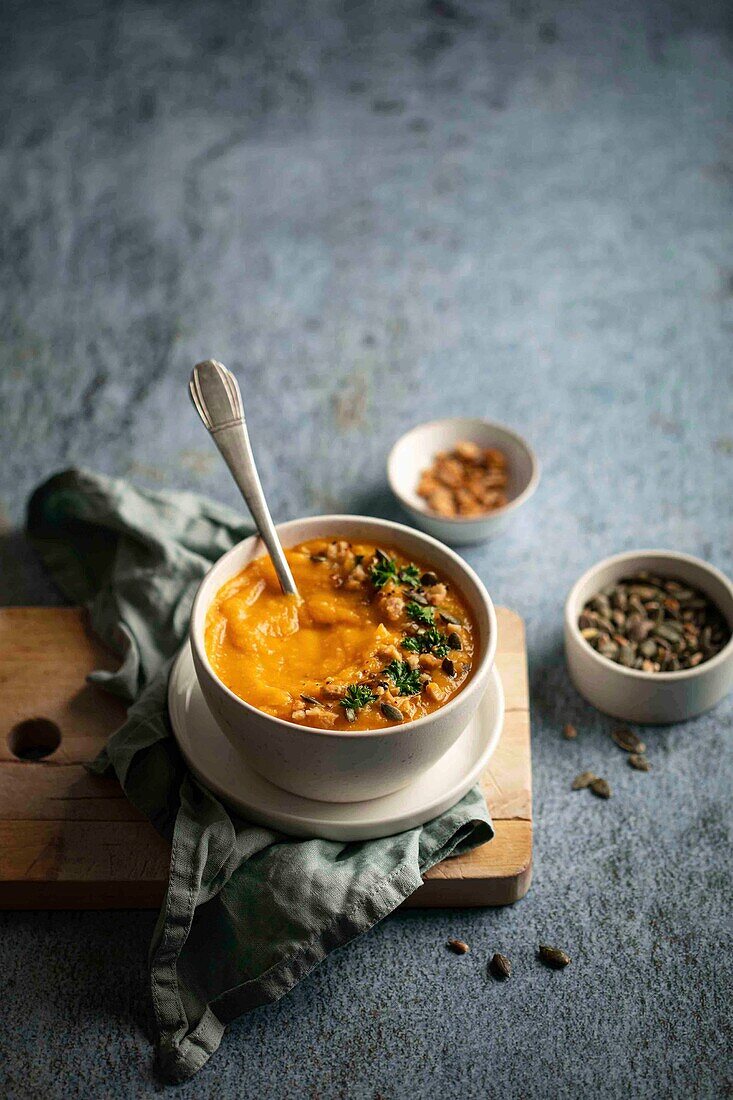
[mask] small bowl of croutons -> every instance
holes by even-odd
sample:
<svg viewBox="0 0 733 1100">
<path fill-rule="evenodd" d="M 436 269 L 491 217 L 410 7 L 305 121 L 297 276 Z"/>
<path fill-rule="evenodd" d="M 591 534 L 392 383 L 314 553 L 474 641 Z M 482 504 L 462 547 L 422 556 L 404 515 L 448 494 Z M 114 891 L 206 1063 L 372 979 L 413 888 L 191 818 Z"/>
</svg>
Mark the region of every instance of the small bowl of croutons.
<svg viewBox="0 0 733 1100">
<path fill-rule="evenodd" d="M 494 537 L 537 489 L 540 473 L 539 462 L 529 444 L 519 434 L 504 426 L 481 418 L 454 417 L 419 424 L 399 438 L 391 450 L 387 464 L 388 479 L 393 493 L 419 527 L 440 540 L 457 545 L 476 543 Z"/>
</svg>

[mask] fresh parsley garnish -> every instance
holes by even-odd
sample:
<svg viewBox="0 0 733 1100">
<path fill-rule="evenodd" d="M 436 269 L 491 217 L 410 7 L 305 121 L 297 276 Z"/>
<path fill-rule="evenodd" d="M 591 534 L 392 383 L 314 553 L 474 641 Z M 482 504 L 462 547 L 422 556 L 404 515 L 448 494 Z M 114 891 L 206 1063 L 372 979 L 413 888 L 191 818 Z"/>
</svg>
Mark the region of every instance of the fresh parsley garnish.
<svg viewBox="0 0 733 1100">
<path fill-rule="evenodd" d="M 389 676 L 399 691 L 399 695 L 409 695 L 418 694 L 421 690 L 420 669 L 412 669 L 409 664 L 395 659 L 384 670 L 385 675 Z"/>
<path fill-rule="evenodd" d="M 351 684 L 347 688 L 343 697 L 339 702 L 342 707 L 354 710 L 364 707 L 374 701 L 377 697 L 368 686 L 361 684 Z"/>
<path fill-rule="evenodd" d="M 369 571 L 370 578 L 375 588 L 382 588 L 389 582 L 398 580 L 398 573 L 395 560 L 378 550 Z"/>
<path fill-rule="evenodd" d="M 406 635 L 401 644 L 403 648 L 416 653 L 432 653 L 437 657 L 441 658 L 446 656 L 450 648 L 444 636 L 436 627 L 431 627 L 414 635 Z"/>
<path fill-rule="evenodd" d="M 388 582 L 401 583 L 410 589 L 418 588 L 420 584 L 420 571 L 416 565 L 410 564 L 398 570 L 396 560 L 390 557 L 383 551 L 377 548 L 374 559 L 369 571 L 371 580 L 376 588 L 383 588 Z"/>
<path fill-rule="evenodd" d="M 399 571 L 399 580 L 405 585 L 410 588 L 417 588 L 420 583 L 420 571 L 416 565 L 410 564 Z"/>
<path fill-rule="evenodd" d="M 416 622 L 420 623 L 427 626 L 434 626 L 435 607 L 429 605 L 424 607 L 413 601 L 406 603 L 405 611 L 409 618 Z"/>
</svg>

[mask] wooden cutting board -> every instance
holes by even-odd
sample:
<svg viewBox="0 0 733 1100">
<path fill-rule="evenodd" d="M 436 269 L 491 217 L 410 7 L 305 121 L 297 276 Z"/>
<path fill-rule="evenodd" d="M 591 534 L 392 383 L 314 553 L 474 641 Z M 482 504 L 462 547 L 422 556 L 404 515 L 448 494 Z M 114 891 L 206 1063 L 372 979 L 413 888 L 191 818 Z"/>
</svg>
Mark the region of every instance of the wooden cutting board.
<svg viewBox="0 0 733 1100">
<path fill-rule="evenodd" d="M 169 846 L 126 799 L 116 781 L 90 776 L 84 767 L 126 715 L 122 703 L 99 688 L 84 683 L 86 674 L 94 668 L 114 669 L 116 662 L 86 630 L 84 612 L 73 608 L 0 608 L 0 907 L 20 909 L 157 907 L 161 903 L 168 872 Z M 498 608 L 499 637 L 497 663 L 506 696 L 506 717 L 501 741 L 481 780 L 494 821 L 495 839 L 467 855 L 445 861 L 428 873 L 424 884 L 405 904 L 436 907 L 500 905 L 518 901 L 530 886 L 532 846 L 532 815 L 528 692 L 523 621 L 515 612 Z"/>
</svg>

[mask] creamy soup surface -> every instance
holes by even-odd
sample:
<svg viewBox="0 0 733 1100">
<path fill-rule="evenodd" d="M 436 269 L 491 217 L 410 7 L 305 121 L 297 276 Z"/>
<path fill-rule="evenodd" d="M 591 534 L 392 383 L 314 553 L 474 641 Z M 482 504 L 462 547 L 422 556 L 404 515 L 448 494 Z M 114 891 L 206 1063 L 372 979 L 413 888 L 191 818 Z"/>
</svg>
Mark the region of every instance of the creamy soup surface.
<svg viewBox="0 0 733 1100">
<path fill-rule="evenodd" d="M 430 567 L 405 557 L 398 549 L 334 537 L 309 540 L 285 552 L 302 598 L 283 596 L 268 556 L 255 560 L 220 589 L 208 612 L 205 633 L 206 653 L 215 672 L 227 687 L 250 705 L 277 717 L 317 728 L 353 730 L 381 728 L 422 717 L 442 706 L 462 688 L 471 673 L 476 627 L 463 597 Z"/>
</svg>

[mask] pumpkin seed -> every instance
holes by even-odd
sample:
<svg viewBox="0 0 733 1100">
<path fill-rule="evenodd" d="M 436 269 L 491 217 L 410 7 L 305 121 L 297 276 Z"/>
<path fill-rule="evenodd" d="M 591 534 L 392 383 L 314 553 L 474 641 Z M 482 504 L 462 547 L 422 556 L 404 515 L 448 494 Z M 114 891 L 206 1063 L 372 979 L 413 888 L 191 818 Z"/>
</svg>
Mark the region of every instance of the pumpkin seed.
<svg viewBox="0 0 733 1100">
<path fill-rule="evenodd" d="M 402 712 L 397 708 L 391 704 L 385 702 L 381 704 L 380 709 L 383 715 L 392 721 L 402 722 L 403 718 Z"/>
<path fill-rule="evenodd" d="M 449 657 L 445 657 L 442 662 L 441 666 L 446 675 L 450 677 L 455 677 L 456 673 L 455 666 L 453 662 Z"/>
<path fill-rule="evenodd" d="M 554 969 L 561 969 L 570 964 L 571 960 L 569 956 L 561 949 L 548 945 L 540 944 L 538 954 L 541 961 L 546 965 Z"/>
<path fill-rule="evenodd" d="M 575 726 L 568 722 L 563 728 L 563 737 L 568 740 L 572 740 L 577 738 L 577 730 Z"/>
<path fill-rule="evenodd" d="M 449 647 L 449 648 L 455 651 L 460 651 L 462 648 L 462 643 L 459 636 L 455 631 L 448 634 L 446 641 Z"/>
<path fill-rule="evenodd" d="M 585 771 L 576 776 L 571 785 L 571 790 L 578 790 L 587 788 L 597 779 L 594 773 L 590 771 Z"/>
<path fill-rule="evenodd" d="M 680 630 L 671 623 L 662 623 L 654 628 L 653 632 L 656 636 L 673 643 L 678 642 L 680 635 Z"/>
<path fill-rule="evenodd" d="M 460 626 L 462 621 L 447 612 L 442 611 L 439 613 L 439 617 L 445 624 Z"/>
<path fill-rule="evenodd" d="M 646 756 L 641 753 L 632 753 L 627 758 L 630 766 L 637 770 L 648 772 L 650 769 L 650 765 Z"/>
<path fill-rule="evenodd" d="M 325 554 L 312 554 L 310 557 L 311 562 L 316 563 L 320 563 L 324 562 L 328 559 Z"/>
<path fill-rule="evenodd" d="M 611 606 L 609 598 L 605 595 L 599 594 L 599 595 L 590 600 L 590 607 L 606 617 L 610 614 Z"/>
<path fill-rule="evenodd" d="M 611 596 L 611 600 L 614 607 L 625 612 L 628 605 L 628 594 L 625 587 L 622 584 L 616 587 L 614 594 Z"/>
<path fill-rule="evenodd" d="M 489 970 L 492 976 L 499 980 L 506 980 L 510 978 L 512 970 L 511 963 L 507 957 L 500 953 L 494 953 L 489 964 Z"/>
<path fill-rule="evenodd" d="M 623 645 L 620 647 L 619 662 L 626 667 L 632 667 L 636 658 L 635 647 L 628 645 Z"/>
<path fill-rule="evenodd" d="M 423 573 L 420 579 L 420 583 L 425 587 L 433 586 L 438 583 L 438 576 L 433 572 L 429 571 L 424 573 Z"/>
<path fill-rule="evenodd" d="M 593 793 L 600 798 L 607 799 L 611 797 L 611 789 L 609 783 L 604 779 L 599 777 L 594 779 L 590 784 L 590 788 Z"/>
<path fill-rule="evenodd" d="M 627 728 L 619 728 L 612 731 L 611 736 L 618 747 L 628 753 L 636 753 L 640 754 L 645 752 L 646 746 L 637 735 Z"/>
<path fill-rule="evenodd" d="M 630 595 L 629 597 L 628 606 L 641 617 L 645 616 L 645 609 L 644 605 L 636 595 Z"/>
<path fill-rule="evenodd" d="M 644 585 L 634 584 L 629 587 L 629 593 L 635 595 L 642 601 L 653 600 L 662 594 L 657 587 L 649 585 Z"/>
<path fill-rule="evenodd" d="M 462 955 L 468 953 L 470 950 L 470 946 L 463 941 L 458 939 L 449 939 L 447 942 L 447 947 L 456 954 Z"/>
<path fill-rule="evenodd" d="M 654 627 L 654 623 L 649 619 L 639 616 L 629 617 L 627 628 L 627 635 L 630 640 L 637 642 L 643 642 L 652 631 Z"/>
<path fill-rule="evenodd" d="M 310 695 L 305 694 L 301 694 L 300 697 L 303 701 L 312 705 L 319 706 L 321 705 L 320 701 L 314 697 Z"/>
</svg>

